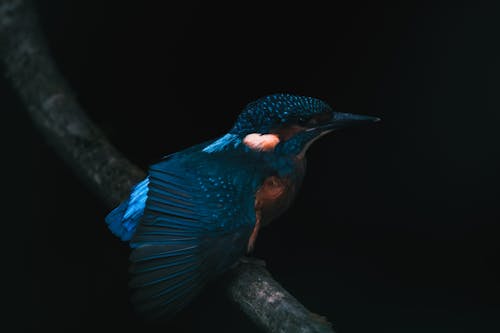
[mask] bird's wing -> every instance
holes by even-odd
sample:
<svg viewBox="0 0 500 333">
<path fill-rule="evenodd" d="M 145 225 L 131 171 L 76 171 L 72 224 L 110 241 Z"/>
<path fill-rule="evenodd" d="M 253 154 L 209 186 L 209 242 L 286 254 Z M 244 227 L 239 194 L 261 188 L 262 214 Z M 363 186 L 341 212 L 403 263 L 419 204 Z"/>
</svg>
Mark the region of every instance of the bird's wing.
<svg viewBox="0 0 500 333">
<path fill-rule="evenodd" d="M 148 191 L 149 177 L 147 177 L 142 181 L 134 186 L 128 199 L 124 201 L 106 216 L 105 220 L 112 233 L 124 241 L 130 241 L 143 214 L 147 197 Z"/>
<path fill-rule="evenodd" d="M 138 310 L 150 318 L 171 316 L 192 300 L 210 278 L 230 267 L 245 251 L 248 239 L 255 224 L 255 218 L 253 186 L 249 184 L 249 175 L 221 171 L 219 164 L 203 161 L 188 165 L 177 158 L 168 158 L 150 168 L 147 198 L 142 218 L 129 244 L 134 249 L 131 255 L 131 286 L 136 289 L 132 299 Z"/>
<path fill-rule="evenodd" d="M 111 232 L 123 241 L 130 241 L 143 215 L 148 194 L 149 177 L 146 178 L 134 186 L 129 197 L 107 215 L 105 220 Z M 189 156 L 195 152 L 199 151 L 216 140 L 211 140 L 204 143 L 189 148 L 185 150 L 180 154 L 172 154 L 165 156 L 163 160 L 169 160 L 179 155 Z"/>
</svg>

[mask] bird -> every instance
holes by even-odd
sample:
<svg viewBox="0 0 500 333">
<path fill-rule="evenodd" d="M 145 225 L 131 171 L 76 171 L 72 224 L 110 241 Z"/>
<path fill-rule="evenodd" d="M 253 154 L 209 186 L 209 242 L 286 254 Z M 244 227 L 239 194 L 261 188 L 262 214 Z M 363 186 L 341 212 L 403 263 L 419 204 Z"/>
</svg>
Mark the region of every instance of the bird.
<svg viewBox="0 0 500 333">
<path fill-rule="evenodd" d="M 194 300 L 206 284 L 220 276 L 238 263 L 240 258 L 252 253 L 260 229 L 282 214 L 291 204 L 301 186 L 306 168 L 306 151 L 315 140 L 331 132 L 348 126 L 378 122 L 380 118 L 371 116 L 337 112 L 325 102 L 317 98 L 283 93 L 278 93 L 262 97 L 246 105 L 229 131 L 219 137 L 166 156 L 156 163 L 150 166 L 146 177 L 132 188 L 130 196 L 108 214 L 105 220 L 112 233 L 130 245 L 130 271 L 131 301 L 138 313 L 148 320 L 170 319 Z"/>
</svg>

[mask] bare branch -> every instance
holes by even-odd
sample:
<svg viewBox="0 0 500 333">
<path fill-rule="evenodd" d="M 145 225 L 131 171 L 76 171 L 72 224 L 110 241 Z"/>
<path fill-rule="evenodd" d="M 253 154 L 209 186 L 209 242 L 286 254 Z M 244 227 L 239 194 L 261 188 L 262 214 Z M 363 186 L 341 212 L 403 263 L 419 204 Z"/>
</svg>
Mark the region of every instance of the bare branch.
<svg viewBox="0 0 500 333">
<path fill-rule="evenodd" d="M 120 154 L 107 140 L 100 130 L 93 124 L 79 105 L 73 93 L 53 62 L 43 36 L 40 31 L 32 3 L 27 0 L 0 0 L 0 55 L 5 66 L 6 73 L 36 125 L 56 151 L 82 180 L 88 186 L 111 208 L 127 197 L 132 186 L 146 175 L 145 173 Z M 243 312 L 267 332 L 333 332 L 326 320 L 310 312 L 272 278 L 270 274 L 264 267 L 253 264 L 241 264 L 231 272 L 227 291 L 230 298 L 239 305 Z"/>
<path fill-rule="evenodd" d="M 231 300 L 238 304 L 245 314 L 251 318 L 256 324 L 267 332 L 284 332 L 282 333 L 300 332 L 333 333 L 330 323 L 323 317 L 309 311 L 277 282 L 272 278 L 270 274 L 263 266 L 249 263 L 236 268 L 231 273 L 231 279 L 227 290 Z"/>
<path fill-rule="evenodd" d="M 112 208 L 127 196 L 131 187 L 146 174 L 125 158 L 108 142 L 102 133 L 90 120 L 77 102 L 75 97 L 53 62 L 37 23 L 36 15 L 29 1 L 17 0 L 0 1 L 0 41 L 2 56 L 8 76 L 35 123 L 52 146 L 82 180 L 88 186 L 106 203 Z"/>
</svg>

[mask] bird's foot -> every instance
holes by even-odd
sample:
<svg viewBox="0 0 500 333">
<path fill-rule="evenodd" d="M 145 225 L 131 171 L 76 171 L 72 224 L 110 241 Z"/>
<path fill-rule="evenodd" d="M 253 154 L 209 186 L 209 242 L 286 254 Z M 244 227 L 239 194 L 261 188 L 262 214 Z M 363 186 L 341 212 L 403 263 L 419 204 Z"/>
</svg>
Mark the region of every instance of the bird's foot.
<svg viewBox="0 0 500 333">
<path fill-rule="evenodd" d="M 266 267 L 266 262 L 263 260 L 255 257 L 243 256 L 241 258 L 240 256 L 239 262 L 243 264 L 250 264 L 259 266 L 264 267 Z"/>
</svg>

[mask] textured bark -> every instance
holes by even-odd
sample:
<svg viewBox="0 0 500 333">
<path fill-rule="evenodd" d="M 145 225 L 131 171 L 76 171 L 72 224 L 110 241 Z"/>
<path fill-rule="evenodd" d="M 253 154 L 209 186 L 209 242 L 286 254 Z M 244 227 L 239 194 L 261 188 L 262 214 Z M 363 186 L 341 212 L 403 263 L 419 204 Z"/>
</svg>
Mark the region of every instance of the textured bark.
<svg viewBox="0 0 500 333">
<path fill-rule="evenodd" d="M 29 1 L 15 0 L 0 1 L 0 48 L 7 75 L 37 127 L 41 130 L 47 140 L 83 181 L 88 186 L 109 206 L 114 206 L 127 196 L 130 188 L 145 176 L 144 172 L 123 157 L 106 139 L 100 130 L 93 124 L 79 105 L 73 93 L 53 62 L 45 41 L 38 26 L 36 16 Z"/>
<path fill-rule="evenodd" d="M 264 330 L 268 332 L 297 333 L 307 333 L 311 332 L 324 333 L 332 333 L 331 324 L 323 317 L 309 311 L 277 282 L 272 277 L 270 274 L 262 265 L 247 263 L 233 269 L 227 291 L 231 300 L 237 304 L 248 317 Z"/>
<path fill-rule="evenodd" d="M 44 38 L 37 23 L 37 18 L 31 2 L 26 0 L 0 0 L 0 53 L 7 76 L 26 108 L 35 124 L 55 150 L 82 180 L 85 185 L 90 187 L 111 209 L 127 197 L 132 186 L 145 176 L 145 173 L 120 154 L 107 140 L 103 134 L 91 121 L 79 105 L 74 95 L 52 60 Z M 260 327 L 268 332 L 333 332 L 329 324 L 321 317 L 311 313 L 273 279 L 267 270 L 262 266 L 247 263 L 240 265 L 231 272 L 227 289 L 229 297 Z"/>
</svg>

